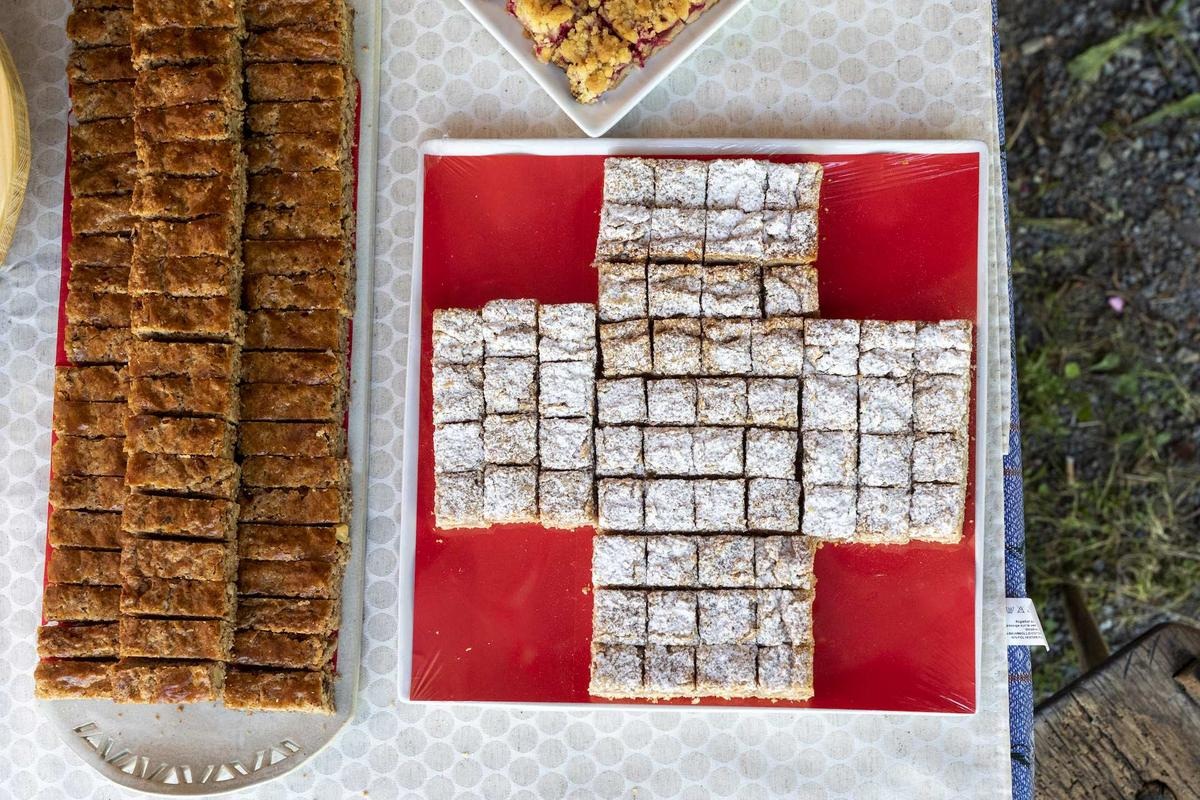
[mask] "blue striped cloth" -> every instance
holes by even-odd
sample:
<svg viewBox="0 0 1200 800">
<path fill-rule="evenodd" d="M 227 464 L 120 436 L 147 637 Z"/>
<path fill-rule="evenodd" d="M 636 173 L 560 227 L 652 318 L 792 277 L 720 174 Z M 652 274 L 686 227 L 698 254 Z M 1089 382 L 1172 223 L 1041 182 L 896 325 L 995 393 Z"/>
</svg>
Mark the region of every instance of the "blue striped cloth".
<svg viewBox="0 0 1200 800">
<path fill-rule="evenodd" d="M 1022 465 L 1015 349 L 1009 355 L 1013 358 L 1009 450 L 1003 461 L 1005 516 L 1006 596 L 1014 598 L 1026 597 L 1025 542 Z M 1009 687 L 1010 744 L 1013 800 L 1033 800 L 1033 693 L 1029 647 L 1008 647 Z M 993 31 L 1002 189 L 1004 200 L 1004 219 L 1005 241 L 1011 264 L 1011 249 L 1008 236 L 1009 225 L 1005 120 L 1001 75 L 1000 48 L 997 3 L 993 0 Z M 1009 305 L 1010 329 L 1015 331 L 1013 324 L 1013 307 Z M 1009 291 L 1010 303 L 1013 296 L 1010 277 Z M 1015 333 L 1011 340 L 1015 348 Z"/>
<path fill-rule="evenodd" d="M 1011 762 L 1014 800 L 1033 800 L 1033 694 L 1030 653 L 1027 646 L 1008 646 Z M 1010 450 L 1003 463 L 1005 508 L 1006 592 L 1007 597 L 1026 597 L 1025 580 L 1025 530 L 1023 512 L 1021 446 L 1019 436 L 1019 413 L 1017 403 L 1016 376 L 1013 372 Z"/>
</svg>

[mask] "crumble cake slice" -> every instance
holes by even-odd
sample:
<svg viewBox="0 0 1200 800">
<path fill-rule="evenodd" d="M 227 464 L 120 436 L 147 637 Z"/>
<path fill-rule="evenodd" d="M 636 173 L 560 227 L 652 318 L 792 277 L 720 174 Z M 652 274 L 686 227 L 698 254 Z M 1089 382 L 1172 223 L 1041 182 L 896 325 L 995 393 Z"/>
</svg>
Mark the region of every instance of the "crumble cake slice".
<svg viewBox="0 0 1200 800">
<path fill-rule="evenodd" d="M 235 585 L 225 580 L 211 581 L 201 581 L 182 579 L 146 578 L 127 578 L 119 589 L 119 607 L 121 615 L 225 619 L 230 616 L 237 603 Z"/>
<path fill-rule="evenodd" d="M 263 666 L 290 669 L 321 669 L 332 659 L 336 644 L 336 637 L 252 630 L 238 630 L 233 637 L 230 661 L 239 665 L 250 666 Z"/>
<path fill-rule="evenodd" d="M 508 12 L 517 18 L 525 28 L 525 35 L 533 42 L 535 55 L 543 62 L 548 62 L 552 59 L 554 50 L 570 31 L 576 15 L 574 5 L 568 0 L 508 0 L 507 7 Z"/>
<path fill-rule="evenodd" d="M 709 164 L 706 207 L 710 210 L 739 210 L 746 213 L 760 212 L 764 209 L 768 178 L 768 163 L 755 159 L 718 159 Z"/>
<path fill-rule="evenodd" d="M 647 480 L 645 496 L 645 529 L 649 532 L 693 532 L 695 527 L 694 506 L 694 483 L 688 480 L 672 479 Z"/>
<path fill-rule="evenodd" d="M 592 561 L 592 581 L 596 587 L 642 586 L 646 581 L 646 536 L 627 536 L 605 535 L 594 538 Z"/>
<path fill-rule="evenodd" d="M 611 697 L 626 697 L 642 695 L 643 671 L 643 648 L 628 645 L 593 643 L 591 663 L 589 693 L 596 696 Z"/>
<path fill-rule="evenodd" d="M 112 696 L 110 675 L 111 661 L 56 660 L 40 662 L 35 669 L 35 696 L 44 699 L 106 699 Z"/>
<path fill-rule="evenodd" d="M 694 471 L 692 451 L 693 447 L 693 427 L 654 427 L 643 430 L 645 471 L 650 475 L 691 475 Z"/>
<path fill-rule="evenodd" d="M 229 669 L 222 697 L 226 707 L 235 709 L 317 713 L 333 713 L 332 675 L 327 671 L 268 671 L 245 669 Z"/>
<path fill-rule="evenodd" d="M 76 584 L 57 584 L 51 583 L 46 586 L 43 597 L 42 614 L 49 621 L 112 621 L 118 618 L 121 589 L 116 586 L 107 586 Z"/>
<path fill-rule="evenodd" d="M 695 427 L 693 431 L 693 464 L 696 475 L 741 476 L 744 472 L 743 441 L 743 429 L 739 427 Z"/>
<path fill-rule="evenodd" d="M 239 630 L 252 629 L 263 631 L 308 634 L 326 633 L 335 629 L 338 623 L 336 603 L 327 599 L 263 598 L 243 598 L 238 602 L 236 626 Z"/>
<path fill-rule="evenodd" d="M 745 470 L 747 477 L 780 478 L 795 478 L 799 439 L 796 431 L 758 428 L 751 428 L 746 431 L 745 448 Z"/>
<path fill-rule="evenodd" d="M 886 487 L 862 486 L 859 491 L 858 506 L 858 520 L 855 541 L 882 544 L 903 544 L 909 542 L 911 493 L 907 487 Z"/>
<path fill-rule="evenodd" d="M 652 697 L 667 697 L 690 696 L 695 694 L 695 646 L 648 645 L 644 650 L 645 671 L 645 687 L 643 696 Z"/>
<path fill-rule="evenodd" d="M 700 372 L 701 360 L 701 320 L 691 318 L 653 320 L 653 372 L 662 375 L 695 375 Z"/>
<path fill-rule="evenodd" d="M 646 286 L 649 316 L 653 318 L 697 317 L 701 315 L 702 292 L 704 272 L 699 264 L 650 264 L 646 270 Z"/>
<path fill-rule="evenodd" d="M 546 470 L 572 470 L 591 469 L 593 461 L 592 440 L 592 422 L 590 418 L 543 418 L 540 423 L 538 434 L 538 448 L 540 464 Z"/>
<path fill-rule="evenodd" d="M 814 561 L 818 545 L 806 537 L 790 536 L 755 536 L 755 585 L 760 588 L 792 588 L 812 591 L 815 586 Z"/>
<path fill-rule="evenodd" d="M 694 587 L 698 585 L 698 556 L 697 537 L 687 535 L 675 536 L 654 535 L 646 539 L 646 584 L 650 586 L 675 587 Z"/>
<path fill-rule="evenodd" d="M 48 531 L 48 541 L 51 547 L 59 549 L 120 550 L 122 537 L 120 526 L 121 513 L 112 512 L 93 512 L 74 510 L 55 510 L 50 516 Z"/>
<path fill-rule="evenodd" d="M 218 661 L 186 662 L 152 659 L 124 658 L 113 665 L 111 672 L 112 698 L 117 703 L 190 703 L 214 700 L 222 695 L 226 666 Z"/>
<path fill-rule="evenodd" d="M 469 473 L 438 474 L 435 485 L 435 515 L 437 527 L 443 529 L 485 527 L 484 506 L 483 472 L 478 471 Z"/>
<path fill-rule="evenodd" d="M 700 586 L 708 588 L 725 588 L 752 587 L 754 583 L 754 536 L 700 536 L 698 540 L 698 566 L 700 566 Z M 692 644 L 689 642 L 665 642 L 661 644 Z"/>
<path fill-rule="evenodd" d="M 539 497 L 539 511 L 542 525 L 549 528 L 571 529 L 595 524 L 595 507 L 592 490 L 593 484 L 593 473 L 588 470 L 550 471 L 542 470 L 538 480 Z"/>
<path fill-rule="evenodd" d="M 279 525 L 255 523 L 239 523 L 237 548 L 239 558 L 267 561 L 318 561 L 337 562 L 345 558 L 349 535 L 348 526 L 344 524 L 332 525 Z"/>
<path fill-rule="evenodd" d="M 961 540 L 965 513 L 965 484 L 916 483 L 913 487 L 909 519 L 909 534 L 912 539 L 930 542 L 952 544 Z"/>
<path fill-rule="evenodd" d="M 758 212 L 745 212 L 738 209 L 711 209 L 706 213 L 705 260 L 711 263 L 734 262 L 757 262 L 762 260 L 764 255 L 763 236 L 763 215 Z"/>
<path fill-rule="evenodd" d="M 652 209 L 646 206 L 605 203 L 601 212 L 596 252 L 597 259 L 613 262 L 642 262 L 646 259 L 650 242 Z"/>
<path fill-rule="evenodd" d="M 624 263 L 599 261 L 595 265 L 598 275 L 599 292 L 598 313 L 600 322 L 618 322 L 647 317 L 647 269 L 644 263 Z"/>
<path fill-rule="evenodd" d="M 644 474 L 643 453 L 643 430 L 637 426 L 603 426 L 595 429 L 594 436 L 595 468 L 598 476 L 616 476 L 627 475 L 640 476 Z"/>
<path fill-rule="evenodd" d="M 247 559 L 239 559 L 237 590 L 240 601 L 244 595 L 283 598 L 322 599 L 336 598 L 341 594 L 342 563 L 317 560 L 275 561 Z"/>
<path fill-rule="evenodd" d="M 538 469 L 531 466 L 500 466 L 488 465 L 484 472 L 484 503 L 483 507 L 484 517 L 489 523 L 497 524 L 514 523 L 534 523 L 538 521 Z"/>
<path fill-rule="evenodd" d="M 110 586 L 119 585 L 120 553 L 115 551 L 65 550 L 60 552 L 49 562 L 46 572 L 47 582 L 54 584 L 74 584 L 94 586 Z"/>
<path fill-rule="evenodd" d="M 622 479 L 603 479 L 598 482 L 597 492 L 599 525 L 600 529 L 606 531 L 628 531 L 639 532 L 644 530 L 644 484 L 642 480 L 620 478 Z"/>
<path fill-rule="evenodd" d="M 540 307 L 538 321 L 539 331 L 538 354 L 540 362 L 586 362 L 589 366 L 596 361 L 596 310 L 594 305 L 583 303 L 548 304 Z"/>
<path fill-rule="evenodd" d="M 595 376 L 592 362 L 570 361 L 543 364 L 539 372 L 538 401 L 538 411 L 543 418 L 566 417 L 590 417 L 594 414 Z M 486 384 L 486 370 L 485 366 L 485 388 Z"/>
<path fill-rule="evenodd" d="M 96 83 L 82 83 L 73 79 L 69 79 L 72 102 L 72 109 L 78 122 L 84 123 L 102 120 L 112 120 L 126 118 L 133 103 L 134 79 Z"/>
<path fill-rule="evenodd" d="M 625 76 L 636 55 L 630 44 L 616 35 L 599 14 L 590 13 L 576 18 L 552 52 L 551 60 L 565 71 L 571 93 L 581 103 L 594 103 L 604 93 L 618 85 Z"/>
<path fill-rule="evenodd" d="M 483 426 L 483 440 L 484 456 L 487 463 L 509 465 L 528 465 L 536 463 L 538 444 L 538 432 L 537 415 L 530 413 L 525 414 L 489 414 L 484 417 Z"/>
<path fill-rule="evenodd" d="M 600 14 L 613 32 L 632 47 L 639 64 L 644 64 L 645 59 L 669 42 L 688 19 L 692 6 L 691 0 L 606 0 L 600 7 Z"/>
<path fill-rule="evenodd" d="M 702 347 L 702 366 L 705 374 L 714 375 L 744 375 L 753 372 L 752 349 L 752 335 L 756 327 L 756 320 L 742 319 L 731 320 L 719 319 L 705 319 L 702 323 L 703 338 Z"/>
<path fill-rule="evenodd" d="M 762 269 L 764 311 L 768 317 L 781 316 L 807 316 L 819 314 L 819 300 L 816 268 L 811 265 L 769 265 Z"/>
<path fill-rule="evenodd" d="M 689 591 L 654 591 L 647 594 L 648 618 L 647 640 L 650 644 L 665 645 L 694 645 L 699 643 L 697 628 L 697 604 L 696 593 Z"/>
<path fill-rule="evenodd" d="M 180 492 L 218 499 L 233 499 L 238 479 L 238 467 L 232 459 L 140 452 L 129 453 L 125 478 L 127 487 L 143 492 Z"/>
<path fill-rule="evenodd" d="M 37 634 L 37 651 L 40 658 L 112 658 L 117 656 L 117 625 L 113 623 L 102 623 L 91 625 L 50 625 L 39 627 Z"/>
<path fill-rule="evenodd" d="M 81 437 L 59 437 L 52 446 L 55 475 L 90 475 L 98 477 L 112 477 L 125 475 L 125 437 L 108 437 L 100 439 L 85 439 Z"/>
<path fill-rule="evenodd" d="M 669 378 L 671 379 L 652 380 L 647 383 L 647 400 L 648 420 L 651 425 L 694 425 L 697 420 L 697 388 L 696 381 L 690 378 Z"/>
<path fill-rule="evenodd" d="M 651 207 L 654 201 L 654 171 L 652 161 L 644 158 L 606 158 L 604 164 L 604 202 Z"/>
<path fill-rule="evenodd" d="M 582 103 L 595 103 L 605 92 L 617 86 L 634 65 L 643 66 L 649 57 L 667 45 L 686 24 L 700 15 L 712 3 L 695 0 L 507 0 L 507 10 L 522 24 L 526 37 L 532 41 L 534 54 L 540 61 L 555 64 L 566 72 L 569 87 L 576 100 Z"/>
<path fill-rule="evenodd" d="M 748 525 L 751 530 L 791 533 L 799 529 L 801 521 L 800 511 L 801 493 L 801 485 L 795 480 L 776 478 L 753 478 L 748 481 L 747 508 Z"/>
</svg>

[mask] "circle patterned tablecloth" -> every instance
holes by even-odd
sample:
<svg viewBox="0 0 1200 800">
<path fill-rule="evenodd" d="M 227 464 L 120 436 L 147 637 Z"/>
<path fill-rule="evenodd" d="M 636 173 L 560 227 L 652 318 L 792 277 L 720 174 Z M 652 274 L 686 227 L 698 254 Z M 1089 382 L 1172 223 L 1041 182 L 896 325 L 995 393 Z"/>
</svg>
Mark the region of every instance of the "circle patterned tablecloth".
<svg viewBox="0 0 1200 800">
<path fill-rule="evenodd" d="M 1003 638 L 1003 516 L 999 456 L 1006 441 L 1009 394 L 1007 266 L 1004 250 L 991 8 L 989 1 L 754 0 L 611 131 L 617 137 L 750 137 L 973 138 L 992 148 L 990 395 L 988 445 L 993 453 L 986 506 L 982 667 L 979 712 L 969 717 L 593 710 L 530 710 L 464 705 L 407 705 L 397 698 L 398 542 L 404 379 L 418 143 L 432 137 L 560 137 L 580 134 L 544 93 L 455 0 L 387 0 L 377 19 L 382 38 L 367 576 L 361 694 L 357 717 L 330 747 L 294 774 L 246 794 L 255 798 L 430 797 L 639 797 L 1008 798 L 1010 793 L 1006 662 Z M 8 734 L 0 756 L 0 794 L 13 797 L 114 798 L 124 795 L 73 758 L 35 711 L 31 694 L 45 529 L 67 99 L 65 75 L 67 0 L 7 4 L 0 21 L 28 94 L 34 157 L 25 207 L 0 284 L 0 558 L 0 660 L 10 672 L 0 691 L 0 725 Z"/>
</svg>

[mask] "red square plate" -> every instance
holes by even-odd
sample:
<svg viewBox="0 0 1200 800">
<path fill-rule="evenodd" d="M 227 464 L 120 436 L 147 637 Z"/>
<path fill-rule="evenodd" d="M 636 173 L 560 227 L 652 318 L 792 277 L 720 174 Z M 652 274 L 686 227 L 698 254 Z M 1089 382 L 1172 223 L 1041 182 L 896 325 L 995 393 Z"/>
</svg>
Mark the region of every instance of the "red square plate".
<svg viewBox="0 0 1200 800">
<path fill-rule="evenodd" d="M 819 161 L 826 166 L 820 213 L 819 290 L 823 317 L 932 320 L 962 318 L 976 320 L 977 375 L 985 375 L 986 331 L 986 149 L 975 142 L 609 141 L 589 142 L 438 141 L 423 149 L 421 210 L 418 214 L 409 351 L 403 532 L 401 682 L 409 700 L 565 703 L 611 703 L 588 695 L 591 613 L 590 574 L 593 530 L 555 531 L 535 525 L 498 526 L 485 531 L 440 531 L 433 524 L 430 332 L 434 308 L 480 306 L 490 299 L 528 297 L 547 303 L 597 301 L 593 259 L 602 193 L 603 157 L 610 155 L 767 158 L 782 161 Z M 977 382 L 972 422 L 972 458 L 963 542 L 955 546 L 915 543 L 902 546 L 825 545 L 816 560 L 814 698 L 807 702 L 702 699 L 700 706 L 724 705 L 971 714 L 977 708 L 980 490 L 983 438 L 974 434 L 982 415 L 983 385 Z"/>
</svg>

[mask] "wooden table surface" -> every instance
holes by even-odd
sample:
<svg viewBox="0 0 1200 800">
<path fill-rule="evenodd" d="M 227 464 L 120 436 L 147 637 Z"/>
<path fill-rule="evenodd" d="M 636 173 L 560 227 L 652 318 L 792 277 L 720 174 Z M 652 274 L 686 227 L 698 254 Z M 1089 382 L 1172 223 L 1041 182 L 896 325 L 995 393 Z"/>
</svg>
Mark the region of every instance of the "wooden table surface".
<svg viewBox="0 0 1200 800">
<path fill-rule="evenodd" d="M 1110 657 L 1107 661 L 1046 701 L 1036 711 L 1035 731 L 1036 797 L 1040 800 L 1187 800 L 1200 799 L 1200 660 L 1200 630 L 1179 624 L 1165 624 L 1154 628 Z"/>
</svg>

